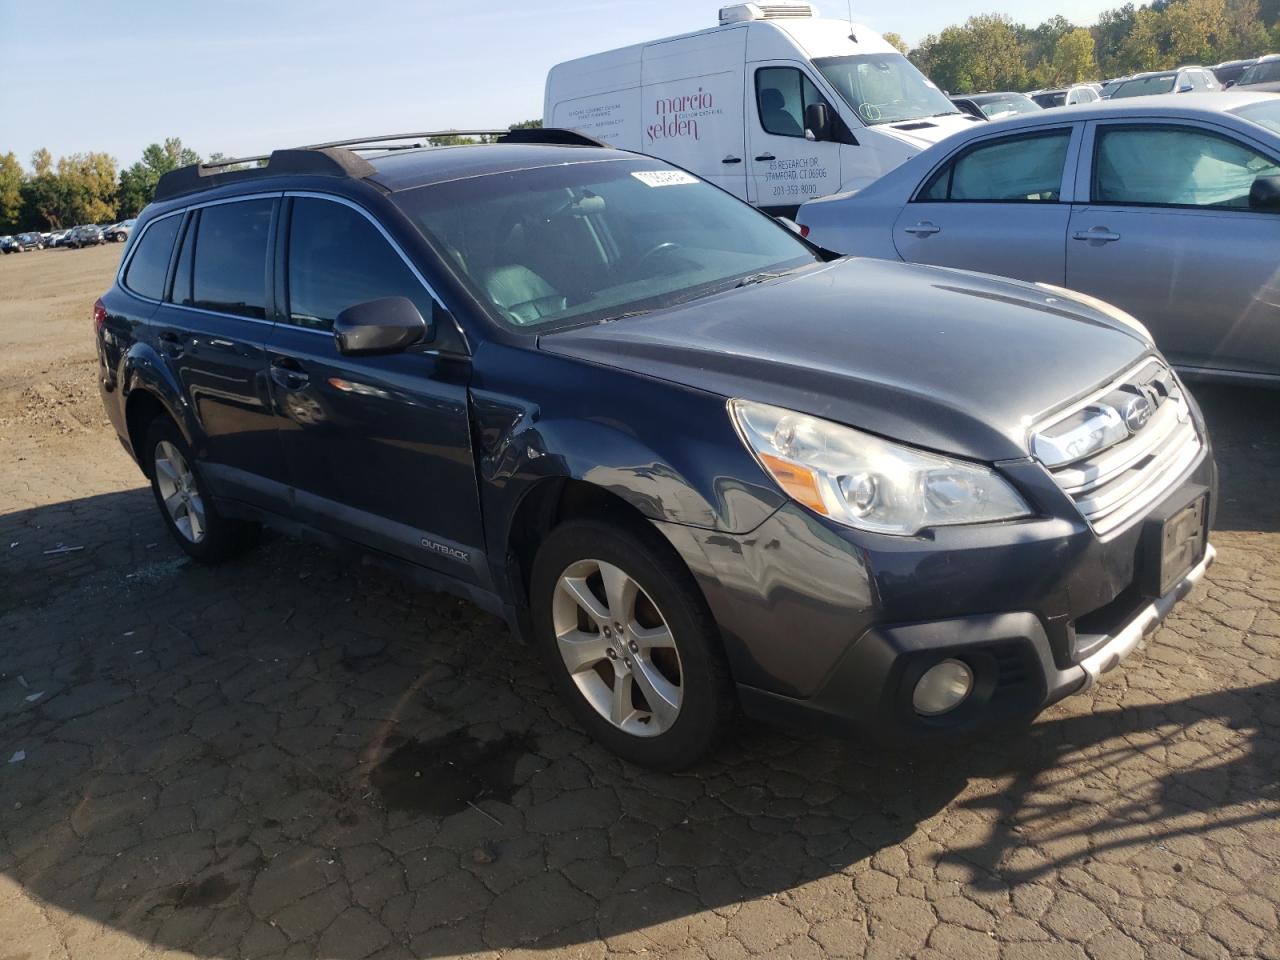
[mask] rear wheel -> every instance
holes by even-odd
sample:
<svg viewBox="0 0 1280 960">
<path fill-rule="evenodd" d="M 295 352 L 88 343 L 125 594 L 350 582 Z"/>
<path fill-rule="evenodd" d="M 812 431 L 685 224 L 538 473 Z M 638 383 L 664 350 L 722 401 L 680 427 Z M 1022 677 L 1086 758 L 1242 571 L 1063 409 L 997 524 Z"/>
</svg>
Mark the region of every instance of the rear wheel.
<svg viewBox="0 0 1280 960">
<path fill-rule="evenodd" d="M 602 744 L 625 759 L 644 766 L 667 770 L 685 768 L 712 751 L 727 730 L 736 708 L 733 689 L 714 620 L 687 571 L 663 544 L 624 527 L 592 521 L 572 521 L 553 530 L 535 557 L 530 589 L 537 643 L 558 690 L 584 728 Z"/>
<path fill-rule="evenodd" d="M 181 548 L 199 562 L 214 564 L 238 555 L 255 544 L 260 530 L 258 524 L 226 518 L 220 515 L 196 469 L 194 456 L 184 437 L 171 420 L 162 416 L 151 422 L 146 434 L 145 449 L 153 493 L 167 526 Z"/>
</svg>

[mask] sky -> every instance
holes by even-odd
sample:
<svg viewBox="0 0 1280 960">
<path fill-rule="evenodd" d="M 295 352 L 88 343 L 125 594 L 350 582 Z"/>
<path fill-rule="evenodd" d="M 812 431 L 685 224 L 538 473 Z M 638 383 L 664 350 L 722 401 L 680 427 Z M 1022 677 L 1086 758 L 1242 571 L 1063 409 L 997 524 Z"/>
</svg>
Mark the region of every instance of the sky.
<svg viewBox="0 0 1280 960">
<path fill-rule="evenodd" d="M 176 135 L 203 155 L 217 151 L 234 157 L 268 152 L 275 147 L 391 132 L 498 127 L 541 116 L 543 85 L 548 68 L 563 60 L 715 25 L 720 2 L 716 0 L 358 0 L 271 1 L 223 0 L 206 5 L 178 0 L 121 0 L 112 4 L 82 0 L 0 0 L 0 154 L 12 150 L 27 167 L 33 150 L 44 146 L 55 156 L 104 149 L 124 167 L 138 159 L 145 145 Z M 1084 25 L 1121 0 L 971 0 L 973 7 L 950 0 L 851 0 L 853 19 L 879 32 L 897 31 L 910 43 L 976 13 L 1003 12 L 1032 25 L 1058 13 Z M 849 0 L 815 0 L 824 16 L 847 18 Z"/>
</svg>

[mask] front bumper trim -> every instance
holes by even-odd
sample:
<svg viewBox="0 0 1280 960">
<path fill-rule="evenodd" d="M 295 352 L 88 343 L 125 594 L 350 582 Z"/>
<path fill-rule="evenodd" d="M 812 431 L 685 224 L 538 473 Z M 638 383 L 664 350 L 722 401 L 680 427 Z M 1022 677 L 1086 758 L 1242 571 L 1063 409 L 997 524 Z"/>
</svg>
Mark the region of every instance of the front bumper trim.
<svg viewBox="0 0 1280 960">
<path fill-rule="evenodd" d="M 1209 543 L 1201 562 L 1189 571 L 1175 587 L 1140 610 L 1129 623 L 1101 647 L 1082 660 L 1079 665 L 1085 671 L 1085 681 L 1080 690 L 1087 690 L 1097 682 L 1101 675 L 1112 670 L 1137 649 L 1148 635 L 1167 617 L 1175 605 L 1187 595 L 1203 577 L 1216 558 L 1216 549 Z"/>
</svg>

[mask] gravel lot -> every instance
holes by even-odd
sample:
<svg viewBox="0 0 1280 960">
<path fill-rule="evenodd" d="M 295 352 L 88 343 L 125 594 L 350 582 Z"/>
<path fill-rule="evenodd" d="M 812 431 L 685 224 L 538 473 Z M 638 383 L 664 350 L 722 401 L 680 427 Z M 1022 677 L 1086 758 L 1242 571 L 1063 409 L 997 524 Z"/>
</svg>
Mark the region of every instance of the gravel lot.
<svg viewBox="0 0 1280 960">
<path fill-rule="evenodd" d="M 0 258 L 0 959 L 197 957 L 380 958 L 471 956 L 845 957 L 1083 958 L 1280 957 L 1280 481 L 1280 394 L 1201 388 L 1224 475 L 1215 568 L 1149 646 L 1091 692 L 1050 710 L 1029 730 L 937 752 L 886 753 L 872 744 L 798 738 L 748 724 L 716 760 L 687 776 L 657 776 L 628 768 L 593 746 L 568 721 L 534 660 L 495 620 L 456 600 L 422 593 L 370 567 L 277 537 L 235 565 L 209 570 L 187 563 L 169 540 L 140 475 L 111 435 L 96 395 L 89 315 L 122 250 L 114 245 L 86 251 L 58 250 Z"/>
</svg>

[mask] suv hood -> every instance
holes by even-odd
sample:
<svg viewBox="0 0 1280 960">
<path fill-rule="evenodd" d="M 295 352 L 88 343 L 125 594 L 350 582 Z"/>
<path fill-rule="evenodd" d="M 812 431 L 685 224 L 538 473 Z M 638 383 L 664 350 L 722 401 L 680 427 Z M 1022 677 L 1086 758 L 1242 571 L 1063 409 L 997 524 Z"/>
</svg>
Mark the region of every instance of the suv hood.
<svg viewBox="0 0 1280 960">
<path fill-rule="evenodd" d="M 542 336 L 538 345 L 546 351 L 682 384 L 715 394 L 775 404 L 933 450 L 988 461 L 1027 457 L 1029 425 L 1119 374 L 1155 348 L 1134 329 L 1085 304 L 1028 284 L 956 270 L 866 259 L 845 259 L 766 283 L 745 287 L 646 315 Z"/>
</svg>

